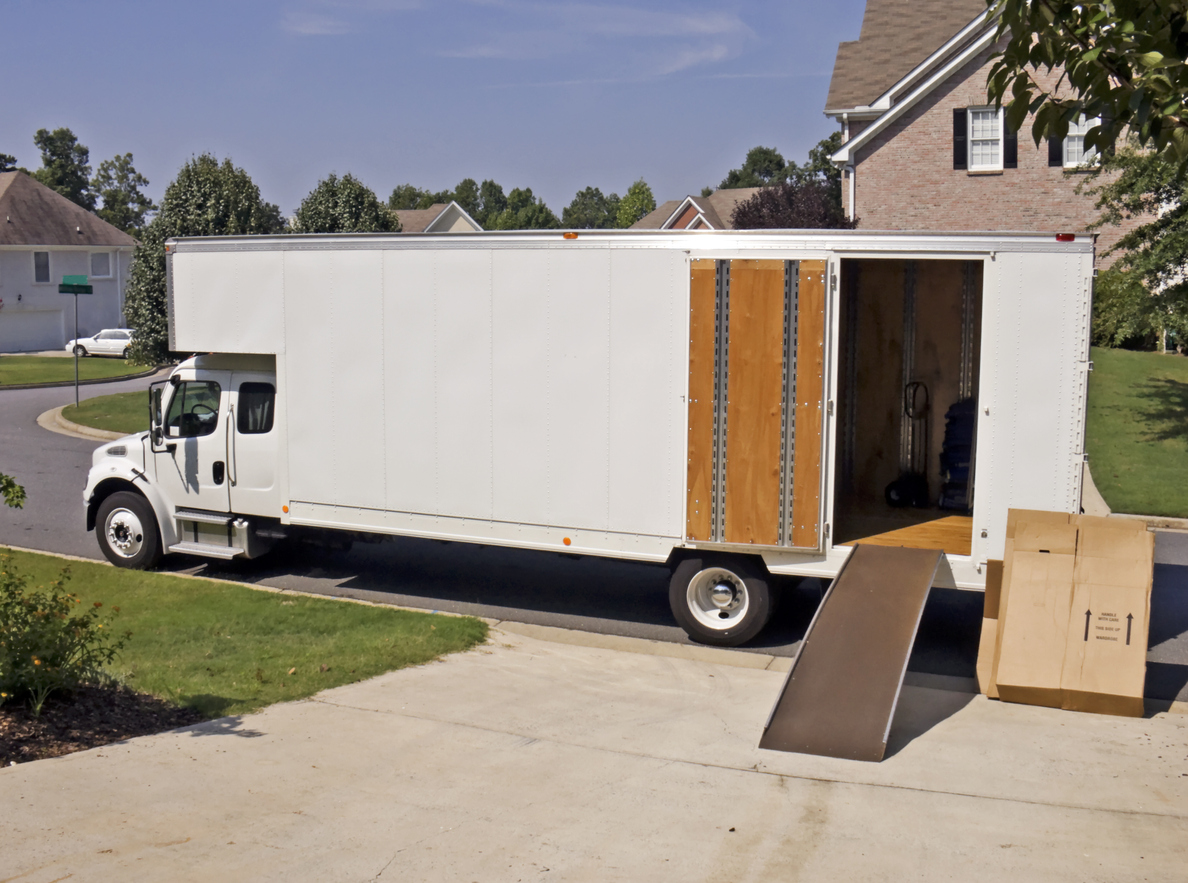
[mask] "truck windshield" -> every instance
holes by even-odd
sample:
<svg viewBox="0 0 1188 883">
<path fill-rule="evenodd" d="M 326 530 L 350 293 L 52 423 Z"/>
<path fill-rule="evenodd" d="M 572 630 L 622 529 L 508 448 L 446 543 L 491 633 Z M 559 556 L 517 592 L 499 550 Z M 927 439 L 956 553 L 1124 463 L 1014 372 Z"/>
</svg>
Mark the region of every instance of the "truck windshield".
<svg viewBox="0 0 1188 883">
<path fill-rule="evenodd" d="M 205 436 L 215 431 L 217 424 L 221 388 L 218 383 L 211 381 L 183 381 L 178 386 L 171 401 L 167 421 L 167 432 L 170 437 L 184 438 Z"/>
</svg>

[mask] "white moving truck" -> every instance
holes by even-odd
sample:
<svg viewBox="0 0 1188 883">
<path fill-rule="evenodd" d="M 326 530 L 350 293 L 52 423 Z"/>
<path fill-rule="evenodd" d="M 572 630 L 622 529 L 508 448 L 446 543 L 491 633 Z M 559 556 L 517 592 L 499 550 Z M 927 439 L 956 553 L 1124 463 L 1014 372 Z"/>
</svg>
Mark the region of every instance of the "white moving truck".
<svg viewBox="0 0 1188 883">
<path fill-rule="evenodd" d="M 987 559 L 1002 558 L 1007 508 L 1080 510 L 1093 255 L 1090 238 L 1051 234 L 919 234 L 848 231 L 546 232 L 500 234 L 296 236 L 179 239 L 167 244 L 170 347 L 195 354 L 150 390 L 152 429 L 97 449 L 85 493 L 88 523 L 109 560 L 127 567 L 151 567 L 164 553 L 253 558 L 283 536 L 312 529 L 433 538 L 670 563 L 674 615 L 696 640 L 740 644 L 760 631 L 771 612 L 772 575 L 835 576 L 856 541 L 944 550 L 937 586 L 982 589 Z"/>
</svg>

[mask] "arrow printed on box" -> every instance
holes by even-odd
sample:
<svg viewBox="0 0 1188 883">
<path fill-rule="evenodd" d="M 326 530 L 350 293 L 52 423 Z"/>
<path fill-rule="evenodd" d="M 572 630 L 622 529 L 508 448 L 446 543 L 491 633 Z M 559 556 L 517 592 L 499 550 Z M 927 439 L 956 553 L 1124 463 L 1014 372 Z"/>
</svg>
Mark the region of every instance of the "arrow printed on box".
<svg viewBox="0 0 1188 883">
<path fill-rule="evenodd" d="M 1087 609 L 1085 614 L 1086 618 L 1084 637 L 1084 641 L 1087 642 L 1088 640 L 1090 627 L 1091 615 L 1091 610 Z"/>
<path fill-rule="evenodd" d="M 1132 614 L 1128 614 L 1127 619 L 1127 626 L 1126 645 L 1130 646 L 1131 638 L 1131 631 L 1133 616 Z"/>
</svg>

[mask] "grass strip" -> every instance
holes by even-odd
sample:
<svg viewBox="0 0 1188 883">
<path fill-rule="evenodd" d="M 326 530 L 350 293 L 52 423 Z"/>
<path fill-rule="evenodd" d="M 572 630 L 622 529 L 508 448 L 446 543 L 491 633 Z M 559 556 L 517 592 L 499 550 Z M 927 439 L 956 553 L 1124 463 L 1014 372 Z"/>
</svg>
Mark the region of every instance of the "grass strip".
<svg viewBox="0 0 1188 883">
<path fill-rule="evenodd" d="M 74 358 L 14 355 L 0 355 L 0 386 L 43 383 L 74 381 Z M 123 359 L 113 358 L 81 358 L 79 362 L 79 380 L 91 380 L 113 378 L 144 372 L 145 367 L 131 364 Z"/>
<path fill-rule="evenodd" d="M 1086 448 L 1095 485 L 1113 511 L 1136 514 L 1188 517 L 1188 396 L 1188 358 L 1176 355 L 1096 348 L 1091 351 L 1095 370 L 1090 374 Z"/>
<path fill-rule="evenodd" d="M 325 689 L 359 681 L 393 670 L 429 662 L 447 654 L 467 650 L 487 640 L 487 625 L 479 619 L 415 612 L 349 602 L 261 591 L 236 585 L 156 573 L 124 570 L 99 563 L 68 561 L 48 555 L 8 550 L 21 573 L 28 576 L 30 586 L 47 584 L 68 564 L 72 575 L 66 587 L 88 604 L 98 601 L 121 609 L 112 627 L 133 634 L 110 672 L 130 687 L 194 709 L 209 718 L 248 713 L 276 702 L 305 698 Z"/>
<path fill-rule="evenodd" d="M 148 430 L 149 426 L 148 395 L 146 391 L 135 391 L 91 398 L 80 402 L 80 406 L 68 405 L 63 409 L 62 414 L 65 419 L 87 427 L 129 434 Z"/>
</svg>

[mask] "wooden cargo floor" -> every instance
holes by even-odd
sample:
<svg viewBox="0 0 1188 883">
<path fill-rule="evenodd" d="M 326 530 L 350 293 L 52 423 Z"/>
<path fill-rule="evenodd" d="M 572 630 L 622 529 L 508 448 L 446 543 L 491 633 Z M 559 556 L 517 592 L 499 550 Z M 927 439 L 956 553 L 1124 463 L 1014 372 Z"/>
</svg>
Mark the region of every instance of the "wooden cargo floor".
<svg viewBox="0 0 1188 883">
<path fill-rule="evenodd" d="M 967 556 L 971 554 L 973 523 L 972 516 L 947 516 L 941 518 L 871 535 L 848 539 L 839 545 L 855 545 L 859 543 L 880 546 L 895 546 L 918 549 L 940 550 L 950 554 Z"/>
</svg>

